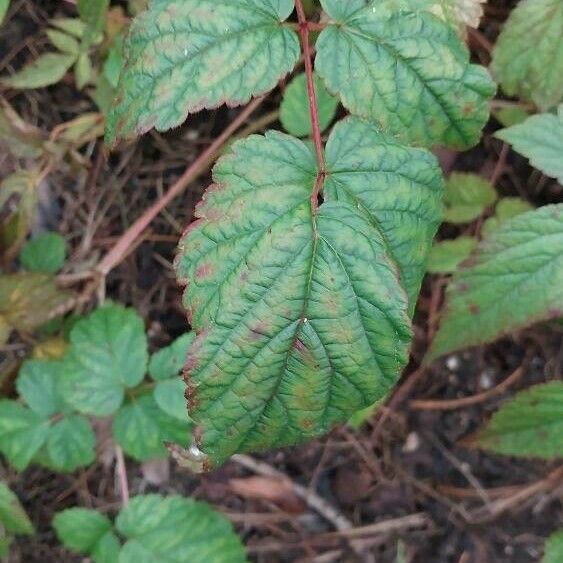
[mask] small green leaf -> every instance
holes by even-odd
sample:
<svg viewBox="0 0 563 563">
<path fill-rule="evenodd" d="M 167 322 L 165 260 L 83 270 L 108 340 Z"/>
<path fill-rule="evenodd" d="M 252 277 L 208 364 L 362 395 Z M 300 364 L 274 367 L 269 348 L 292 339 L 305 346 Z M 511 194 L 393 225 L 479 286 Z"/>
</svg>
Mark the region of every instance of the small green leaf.
<svg viewBox="0 0 563 563">
<path fill-rule="evenodd" d="M 563 204 L 546 206 L 517 216 L 506 221 L 479 245 L 473 256 L 472 264 L 459 270 L 448 287 L 445 312 L 439 329 L 428 356 L 429 360 L 462 348 L 488 342 L 500 336 L 538 322 L 563 316 Z"/>
<path fill-rule="evenodd" d="M 184 421 L 187 419 L 188 415 L 185 394 L 186 386 L 183 380 L 178 375 L 174 378 L 158 382 L 154 390 L 154 398 L 159 408 L 172 417 Z"/>
<path fill-rule="evenodd" d="M 430 252 L 427 265 L 427 271 L 431 273 L 452 273 L 456 271 L 461 263 L 467 259 L 478 244 L 477 239 L 470 237 L 462 236 L 452 240 L 448 240 L 435 243 Z"/>
<path fill-rule="evenodd" d="M 493 74 L 499 81 L 504 92 L 510 96 L 515 96 L 536 103 L 540 109 L 545 110 L 555 106 L 563 100 L 563 29 L 563 3 L 559 0 L 521 0 L 511 13 L 495 45 L 491 67 Z"/>
<path fill-rule="evenodd" d="M 484 236 L 490 235 L 494 230 L 498 229 L 503 222 L 516 216 L 533 209 L 532 205 L 526 201 L 518 197 L 508 197 L 500 199 L 495 209 L 495 216 L 487 218 L 483 225 L 482 232 Z"/>
<path fill-rule="evenodd" d="M 52 44 L 61 52 L 76 57 L 78 56 L 80 48 L 78 41 L 72 36 L 56 29 L 47 29 L 47 35 Z"/>
<path fill-rule="evenodd" d="M 5 86 L 16 89 L 32 89 L 46 87 L 58 83 L 65 75 L 74 63 L 76 57 L 72 55 L 60 53 L 48 53 L 41 56 L 12 76 L 2 78 L 1 81 Z"/>
<path fill-rule="evenodd" d="M 95 458 L 95 436 L 89 421 L 85 417 L 78 415 L 73 415 L 65 417 L 50 428 L 47 443 L 47 451 L 50 465 L 58 471 L 71 472 L 77 468 L 86 466 L 92 463 Z"/>
<path fill-rule="evenodd" d="M 502 107 L 493 111 L 494 117 L 505 127 L 509 127 L 516 125 L 525 121 L 531 115 L 529 111 L 523 108 L 518 106 L 512 107 Z"/>
<path fill-rule="evenodd" d="M 504 403 L 484 428 L 477 433 L 472 440 L 477 442 L 479 446 L 498 453 L 517 456 L 529 456 L 550 459 L 563 457 L 563 382 L 555 381 L 550 383 L 537 385 L 517 394 L 515 398 Z"/>
<path fill-rule="evenodd" d="M 2 24 L 9 8 L 10 4 L 10 0 L 0 0 L 0 24 Z"/>
<path fill-rule="evenodd" d="M 134 20 L 125 47 L 126 65 L 121 75 L 117 105 L 110 115 L 107 133 L 108 142 L 146 132 L 155 126 L 160 132 L 180 125 L 188 115 L 204 108 L 211 108 L 226 103 L 232 106 L 246 103 L 251 97 L 264 93 L 274 88 L 279 79 L 293 69 L 299 57 L 300 49 L 297 33 L 281 24 L 295 8 L 292 0 L 165 0 L 149 4 L 149 9 Z"/>
<path fill-rule="evenodd" d="M 323 30 L 317 42 L 316 70 L 325 82 L 329 91 L 339 95 L 344 106 L 354 114 L 373 120 L 405 142 L 429 146 L 441 144 L 457 148 L 467 148 L 476 144 L 489 114 L 489 99 L 495 94 L 495 87 L 484 67 L 470 64 L 468 51 L 451 26 L 428 12 L 390 9 L 380 5 L 377 0 L 359 1 L 322 0 L 323 7 L 331 19 L 331 25 Z"/>
<path fill-rule="evenodd" d="M 23 471 L 29 464 L 32 459 L 44 444 L 47 438 L 50 425 L 49 421 L 14 401 L 0 400 L 0 450 L 17 471 Z"/>
<path fill-rule="evenodd" d="M 83 89 L 85 86 L 91 82 L 94 76 L 94 69 L 93 69 L 89 54 L 86 52 L 82 52 L 79 56 L 75 64 L 75 69 L 74 67 L 75 75 L 76 85 L 79 90 Z"/>
<path fill-rule="evenodd" d="M 312 128 L 309 108 L 307 87 L 305 74 L 300 74 L 288 85 L 284 93 L 280 108 L 280 120 L 284 128 L 290 133 L 298 137 L 310 136 L 312 132 Z M 328 127 L 334 118 L 338 104 L 338 100 L 327 91 L 322 81 L 321 81 L 315 73 L 315 89 L 317 98 L 319 122 L 322 132 Z"/>
<path fill-rule="evenodd" d="M 119 554 L 121 550 L 121 544 L 118 538 L 113 531 L 109 531 L 97 542 L 91 553 L 94 563 L 118 563 L 119 559 Z"/>
<path fill-rule="evenodd" d="M 111 0 L 77 0 L 77 7 L 80 18 L 85 25 L 85 31 L 83 36 L 84 44 L 87 47 L 92 44 L 98 35 L 103 32 L 104 28 L 106 15 Z"/>
<path fill-rule="evenodd" d="M 64 238 L 60 235 L 56 233 L 47 233 L 38 236 L 29 241 L 22 249 L 20 256 L 20 260 L 23 267 L 29 271 L 56 274 L 62 267 L 66 259 L 66 243 Z"/>
<path fill-rule="evenodd" d="M 121 407 L 114 418 L 113 432 L 116 442 L 121 445 L 124 451 L 133 458 L 142 461 L 146 459 L 167 457 L 168 453 L 164 445 L 165 442 L 177 442 L 184 445 L 189 442 L 190 436 L 186 413 L 182 422 L 167 415 L 160 409 L 151 395 L 146 395 L 135 399 Z"/>
<path fill-rule="evenodd" d="M 563 529 L 552 534 L 547 540 L 545 544 L 544 556 L 541 563 L 561 563 L 563 560 Z"/>
<path fill-rule="evenodd" d="M 15 494 L 7 487 L 4 483 L 0 482 L 0 528 L 3 526 L 5 530 L 13 534 L 26 535 L 30 535 L 34 533 L 34 527 Z"/>
<path fill-rule="evenodd" d="M 54 27 L 59 29 L 70 35 L 74 36 L 75 38 L 80 39 L 83 37 L 85 30 L 85 25 L 80 19 L 76 18 L 57 18 L 49 20 L 49 24 Z"/>
<path fill-rule="evenodd" d="M 113 414 L 122 403 L 125 389 L 134 387 L 140 383 L 145 375 L 148 358 L 146 338 L 143 321 L 135 311 L 116 305 L 109 305 L 98 309 L 87 318 L 79 321 L 74 326 L 70 335 L 71 349 L 65 361 L 65 372 L 64 393 L 66 400 L 82 413 L 103 416 Z"/>
<path fill-rule="evenodd" d="M 16 383 L 17 391 L 31 409 L 41 417 L 46 418 L 65 411 L 66 406 L 62 397 L 59 389 L 63 368 L 62 362 L 53 360 L 48 361 L 28 360 L 21 367 Z"/>
<path fill-rule="evenodd" d="M 491 206 L 497 200 L 497 194 L 493 186 L 486 180 L 474 174 L 466 173 L 458 173 L 456 172 L 451 174 L 446 183 L 444 200 L 446 208 L 445 213 L 445 221 L 456 224 L 468 223 L 479 217 L 487 207 Z"/>
<path fill-rule="evenodd" d="M 56 514 L 53 520 L 53 526 L 60 541 L 69 549 L 81 553 L 90 554 L 95 550 L 97 545 L 113 527 L 111 521 L 106 517 L 100 513 L 94 510 L 81 508 L 71 508 Z"/>
<path fill-rule="evenodd" d="M 326 176 L 322 206 L 311 206 L 311 194 L 318 174 L 312 147 L 292 137 L 273 131 L 235 143 L 214 168 L 215 187 L 210 188 L 196 211 L 199 219 L 183 238 L 177 263 L 179 279 L 189 282 L 183 299 L 193 327 L 199 334 L 191 348 L 186 368 L 191 417 L 202 426 L 201 450 L 209 456 L 208 466 L 219 464 L 235 452 L 249 451 L 293 443 L 327 432 L 333 425 L 385 395 L 406 361 L 410 337 L 410 314 L 420 287 L 428 248 L 440 220 L 442 183 L 436 159 L 425 150 L 407 148 L 369 124 L 352 117 L 334 127 L 326 148 Z"/>
<path fill-rule="evenodd" d="M 117 530 L 128 539 L 119 557 L 119 563 L 152 563 L 158 561 L 176 563 L 187 561 L 191 563 L 243 563 L 247 561 L 243 546 L 228 520 L 206 504 L 177 496 L 173 496 L 165 498 L 158 495 L 147 495 L 133 498 L 121 511 L 116 521 Z"/>
<path fill-rule="evenodd" d="M 556 179 L 563 184 L 563 127 L 563 103 L 558 110 L 558 116 L 549 113 L 532 116 L 522 123 L 497 132 L 494 136 L 511 144 L 516 151 L 530 160 L 531 164 L 545 174 Z"/>
<path fill-rule="evenodd" d="M 195 334 L 192 331 L 179 337 L 170 345 L 157 352 L 151 357 L 148 370 L 151 377 L 156 381 L 172 378 L 177 378 L 186 363 L 188 350 L 195 338 Z"/>
<path fill-rule="evenodd" d="M 115 40 L 109 52 L 103 67 L 103 74 L 109 83 L 113 88 L 117 88 L 119 80 L 119 76 L 124 63 L 123 54 L 123 45 L 124 41 L 122 36 L 120 34 Z"/>
</svg>

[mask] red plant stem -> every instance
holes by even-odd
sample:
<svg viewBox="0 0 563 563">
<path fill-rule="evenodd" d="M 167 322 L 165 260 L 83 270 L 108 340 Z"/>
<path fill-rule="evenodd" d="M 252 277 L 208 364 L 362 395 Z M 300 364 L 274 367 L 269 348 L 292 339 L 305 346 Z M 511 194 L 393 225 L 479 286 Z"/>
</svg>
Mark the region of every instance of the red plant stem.
<svg viewBox="0 0 563 563">
<path fill-rule="evenodd" d="M 142 233 L 162 210 L 186 188 L 198 176 L 205 171 L 223 146 L 263 101 L 263 96 L 252 101 L 214 141 L 186 170 L 162 198 L 157 201 L 138 218 L 119 239 L 116 243 L 95 268 L 95 272 L 102 277 L 106 277 L 109 272 L 121 261 Z"/>
<path fill-rule="evenodd" d="M 322 180 L 325 174 L 325 163 L 318 108 L 313 76 L 312 55 L 309 39 L 309 26 L 303 6 L 302 0 L 296 0 L 296 7 L 299 24 L 299 32 L 304 53 L 304 59 L 310 112 L 317 162 L 319 170 L 318 174 L 321 180 L 317 179 L 313 195 L 315 200 L 315 209 L 317 204 L 317 195 L 322 187 Z"/>
</svg>

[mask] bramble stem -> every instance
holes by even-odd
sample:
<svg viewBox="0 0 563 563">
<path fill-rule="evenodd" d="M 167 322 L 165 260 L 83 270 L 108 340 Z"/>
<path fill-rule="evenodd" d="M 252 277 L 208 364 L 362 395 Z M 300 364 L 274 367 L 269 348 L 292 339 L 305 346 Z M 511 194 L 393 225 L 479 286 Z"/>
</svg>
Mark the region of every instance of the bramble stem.
<svg viewBox="0 0 563 563">
<path fill-rule="evenodd" d="M 309 31 L 310 29 L 303 6 L 302 0 L 296 0 L 296 7 L 299 24 L 299 32 L 303 49 L 309 103 L 309 107 L 312 126 L 313 136 L 319 173 L 312 197 L 312 203 L 314 197 L 314 209 L 317 205 L 317 197 L 322 185 L 322 180 L 325 174 L 325 168 L 324 155 L 316 93 L 315 91 L 312 60 L 312 54 L 309 39 Z"/>
</svg>

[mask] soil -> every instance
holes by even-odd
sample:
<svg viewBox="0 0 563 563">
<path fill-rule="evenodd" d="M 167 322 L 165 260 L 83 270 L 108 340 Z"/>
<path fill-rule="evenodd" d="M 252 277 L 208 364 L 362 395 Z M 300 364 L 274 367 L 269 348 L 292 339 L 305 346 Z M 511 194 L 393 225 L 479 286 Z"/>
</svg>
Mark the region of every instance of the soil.
<svg viewBox="0 0 563 563">
<path fill-rule="evenodd" d="M 546 536 L 563 525 L 563 483 L 556 464 L 492 455 L 468 446 L 464 439 L 481 426 L 507 397 L 529 385 L 561 377 L 563 367 L 562 324 L 541 325 L 491 344 L 447 357 L 424 372 L 418 368 L 434 332 L 443 296 L 444 278 L 435 276 L 426 278 L 416 316 L 416 336 L 412 360 L 391 399 L 358 430 L 341 426 L 319 441 L 254 456 L 282 472 L 291 481 L 268 478 L 254 479 L 254 473 L 233 461 L 211 474 L 196 476 L 168 461 L 141 465 L 127 460 L 127 473 L 131 495 L 149 492 L 177 493 L 207 501 L 228 515 L 247 545 L 250 559 L 264 563 L 310 561 L 353 561 L 445 563 L 539 562 Z M 164 135 L 153 132 L 104 159 L 101 142 L 92 142 L 82 151 L 88 167 L 62 167 L 54 172 L 41 187 L 43 204 L 33 229 L 55 228 L 65 236 L 72 251 L 69 267 L 74 271 L 86 270 L 108 250 L 122 232 L 157 199 L 239 111 L 232 108 L 193 115 L 183 127 Z M 210 178 L 208 173 L 193 184 L 154 221 L 140 245 L 109 275 L 105 296 L 135 307 L 146 320 L 152 349 L 157 349 L 188 328 L 172 268 L 176 242 Z M 10 562 L 40 563 L 81 561 L 60 546 L 50 525 L 54 513 L 71 506 L 93 507 L 114 515 L 121 502 L 107 423 L 100 421 L 96 427 L 101 447 L 96 465 L 68 476 L 33 467 L 18 476 L 0 460 L 0 475 L 16 491 L 37 527 L 37 536 L 16 540 Z M 492 117 L 479 146 L 463 154 L 438 152 L 446 174 L 458 169 L 497 178 L 496 187 L 502 195 L 520 195 L 536 206 L 561 200 L 562 187 L 529 167 L 525 160 L 511 152 L 501 157 L 502 144 L 490 136 L 500 126 Z M 14 0 L 13 16 L 0 31 L 0 73 L 18 67 L 45 47 L 45 35 L 38 34 L 51 16 L 75 13 L 71 2 Z M 48 131 L 61 122 L 95 109 L 91 101 L 68 81 L 51 88 L 23 93 L 8 91 L 2 93 L 28 121 Z M 311 488 L 357 528 L 384 522 L 384 530 L 367 533 L 360 540 L 363 556 L 357 556 L 359 541 L 350 541 L 294 494 L 291 482 Z M 469 35 L 474 59 L 488 64 L 489 48 L 514 2 L 490 0 L 481 29 Z M 415 409 L 410 401 L 425 399 L 447 400 L 471 396 L 494 388 L 522 365 L 522 376 L 505 392 L 454 410 Z M 2 354 L 0 370 L 21 360 L 30 342 Z M 276 109 L 280 98 L 276 93 L 265 102 L 253 120 Z M 445 225 L 439 236 L 457 236 L 462 230 Z M 11 164 L 4 156 L 0 160 L 0 177 Z M 386 525 L 398 518 L 395 529 Z"/>
</svg>

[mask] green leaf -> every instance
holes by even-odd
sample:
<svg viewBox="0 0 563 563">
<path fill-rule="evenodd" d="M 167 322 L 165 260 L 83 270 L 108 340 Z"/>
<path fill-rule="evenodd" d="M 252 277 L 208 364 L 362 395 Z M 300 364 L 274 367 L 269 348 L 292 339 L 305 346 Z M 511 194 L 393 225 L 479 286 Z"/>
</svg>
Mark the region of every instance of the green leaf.
<svg viewBox="0 0 563 563">
<path fill-rule="evenodd" d="M 188 415 L 185 394 L 186 386 L 184 380 L 177 376 L 174 378 L 158 382 L 154 390 L 154 398 L 159 408 L 171 417 L 184 421 L 187 419 Z"/>
<path fill-rule="evenodd" d="M 0 530 L 0 557 L 4 557 L 8 555 L 9 553 L 10 546 L 13 540 L 13 538 L 9 536 L 5 536 L 3 531 Z"/>
<path fill-rule="evenodd" d="M 427 265 L 427 271 L 431 273 L 452 273 L 456 271 L 461 263 L 467 259 L 478 244 L 477 239 L 471 237 L 461 236 L 453 240 L 448 240 L 435 243 L 430 252 Z"/>
<path fill-rule="evenodd" d="M 49 53 L 42 55 L 15 74 L 9 77 L 5 77 L 1 79 L 1 83 L 8 87 L 16 89 L 32 89 L 46 87 L 57 83 L 62 79 L 73 64 L 76 58 L 74 55 L 59 53 Z"/>
<path fill-rule="evenodd" d="M 487 238 L 483 240 L 475 252 L 471 263 L 457 273 L 448 288 L 445 312 L 438 332 L 429 353 L 428 360 L 456 350 L 487 342 L 505 334 L 541 321 L 563 316 L 563 204 L 546 206 L 517 216 L 505 222 Z"/>
<path fill-rule="evenodd" d="M 519 106 L 512 107 L 502 107 L 498 109 L 492 111 L 495 118 L 505 127 L 509 127 L 516 125 L 525 121 L 530 115 L 529 111 Z"/>
<path fill-rule="evenodd" d="M 91 554 L 96 548 L 98 544 L 113 527 L 111 521 L 106 517 L 100 513 L 94 510 L 81 508 L 71 508 L 56 514 L 53 520 L 53 526 L 60 541 L 68 548 L 73 551 L 86 554 Z"/>
<path fill-rule="evenodd" d="M 280 120 L 284 128 L 290 133 L 298 137 L 310 136 L 312 132 L 312 128 L 309 108 L 306 78 L 305 74 L 300 74 L 288 85 L 284 93 L 280 108 Z M 315 73 L 314 77 L 316 96 L 317 94 L 318 113 L 321 131 L 324 131 L 330 124 L 334 118 L 338 104 L 338 100 L 327 91 L 323 83 Z"/>
<path fill-rule="evenodd" d="M 495 45 L 491 67 L 493 74 L 500 83 L 504 92 L 509 95 L 518 97 L 536 103 L 540 109 L 544 110 L 555 106 L 563 100 L 563 32 L 563 3 L 559 0 L 521 0 L 511 13 Z"/>
<path fill-rule="evenodd" d="M 215 186 L 210 187 L 197 211 L 198 221 L 189 228 L 181 243 L 177 269 L 180 280 L 190 281 L 183 300 L 198 335 L 191 349 L 186 369 L 189 376 L 188 393 L 192 418 L 202 426 L 201 448 L 209 457 L 208 465 L 217 465 L 233 453 L 293 443 L 327 432 L 331 426 L 381 398 L 394 383 L 407 358 L 410 335 L 408 296 L 400 280 L 400 269 L 409 292 L 414 297 L 423 274 L 426 252 L 440 219 L 441 178 L 435 158 L 424 150 L 405 148 L 370 125 L 353 118 L 335 126 L 326 150 L 327 179 L 324 188 L 324 203 L 315 210 L 310 201 L 317 174 L 312 148 L 298 140 L 274 131 L 236 143 L 214 168 Z"/>
<path fill-rule="evenodd" d="M 109 531 L 97 542 L 91 553 L 94 563 L 118 563 L 119 559 L 119 554 L 121 550 L 121 545 L 119 540 L 115 534 L 111 531 Z"/>
<path fill-rule="evenodd" d="M 504 403 L 484 428 L 477 433 L 472 440 L 477 442 L 479 446 L 495 452 L 508 455 L 537 457 L 547 459 L 563 457 L 563 382 L 555 381 L 550 383 L 537 385 L 517 394 L 515 398 Z"/>
<path fill-rule="evenodd" d="M 65 411 L 66 407 L 62 396 L 59 389 L 63 369 L 63 363 L 59 361 L 51 360 L 50 361 L 28 360 L 21 367 L 16 383 L 17 391 L 31 409 L 41 417 L 46 418 Z"/>
<path fill-rule="evenodd" d="M 0 482 L 0 528 L 3 526 L 5 530 L 11 533 L 23 535 L 30 535 L 34 533 L 34 527 L 15 494 L 7 487 L 4 483 Z"/>
<path fill-rule="evenodd" d="M 177 378 L 178 374 L 182 371 L 187 359 L 188 350 L 194 341 L 195 335 L 192 331 L 179 337 L 170 345 L 157 352 L 151 357 L 148 370 L 150 375 L 155 381 L 159 381 L 171 378 Z"/>
<path fill-rule="evenodd" d="M 103 67 L 103 74 L 109 83 L 113 88 L 117 88 L 119 80 L 119 76 L 124 63 L 123 54 L 123 38 L 120 34 L 115 40 L 109 52 Z"/>
<path fill-rule="evenodd" d="M 6 457 L 13 467 L 19 471 L 24 470 L 46 441 L 50 425 L 49 421 L 14 401 L 0 400 L 0 450 Z"/>
<path fill-rule="evenodd" d="M 526 201 L 518 197 L 508 197 L 500 199 L 495 209 L 495 216 L 487 218 L 483 225 L 482 232 L 484 236 L 490 235 L 494 230 L 498 229 L 503 222 L 516 216 L 533 209 L 532 205 Z"/>
<path fill-rule="evenodd" d="M 165 498 L 158 495 L 147 495 L 133 498 L 121 511 L 116 521 L 117 530 L 128 540 L 121 552 L 119 563 L 152 563 L 158 561 L 170 563 L 182 563 L 188 561 L 192 563 L 242 563 L 247 561 L 243 546 L 228 520 L 206 504 L 177 496 Z"/>
<path fill-rule="evenodd" d="M 294 0 L 179 0 L 161 0 L 150 4 L 149 9 L 134 20 L 125 48 L 126 65 L 121 76 L 117 104 L 110 116 L 106 139 L 111 143 L 117 139 L 143 133 L 154 127 L 160 132 L 180 125 L 188 115 L 204 108 L 211 108 L 226 103 L 232 106 L 246 103 L 251 97 L 264 93 L 274 88 L 279 79 L 293 69 L 300 55 L 300 48 L 297 33 L 281 24 L 293 11 Z"/>
<path fill-rule="evenodd" d="M 334 23 L 323 30 L 317 42 L 316 71 L 324 80 L 329 91 L 339 95 L 345 107 L 355 114 L 378 122 L 382 127 L 406 142 L 428 146 L 441 144 L 457 148 L 466 148 L 476 144 L 489 113 L 488 103 L 496 89 L 484 67 L 469 64 L 469 54 L 453 28 L 428 12 L 384 9 L 374 0 L 369 2 L 359 1 L 322 0 L 322 5 Z"/>
<path fill-rule="evenodd" d="M 62 419 L 51 427 L 47 441 L 47 451 L 50 465 L 58 471 L 71 472 L 77 468 L 86 466 L 92 463 L 95 459 L 95 436 L 89 421 L 85 417 L 78 415 L 71 415 Z"/>
<path fill-rule="evenodd" d="M 59 29 L 70 35 L 74 36 L 75 38 L 80 39 L 83 37 L 85 30 L 85 25 L 80 19 L 76 18 L 56 18 L 49 20 L 49 24 L 54 27 Z"/>
<path fill-rule="evenodd" d="M 62 267 L 66 259 L 66 243 L 64 238 L 60 235 L 56 233 L 45 233 L 34 238 L 27 243 L 22 249 L 20 256 L 20 260 L 23 267 L 29 271 L 56 274 Z"/>
<path fill-rule="evenodd" d="M 81 53 L 77 60 L 74 68 L 76 85 L 79 90 L 83 89 L 86 85 L 90 83 L 94 77 L 94 70 L 88 53 Z"/>
<path fill-rule="evenodd" d="M 77 0 L 77 7 L 80 18 L 85 25 L 85 30 L 83 38 L 84 44 L 87 48 L 104 29 L 106 15 L 111 0 Z"/>
<path fill-rule="evenodd" d="M 78 41 L 71 35 L 56 29 L 47 29 L 47 35 L 52 44 L 61 52 L 76 57 L 78 56 L 80 48 Z"/>
<path fill-rule="evenodd" d="M 552 534 L 547 540 L 545 546 L 544 555 L 541 563 L 560 563 L 563 559 L 563 529 Z"/>
<path fill-rule="evenodd" d="M 2 24 L 7 13 L 10 4 L 10 0 L 0 0 L 0 24 Z"/>
<path fill-rule="evenodd" d="M 558 110 L 558 115 L 548 114 L 541 114 L 530 117 L 522 123 L 497 132 L 495 136 L 500 139 L 511 144 L 516 151 L 530 160 L 531 164 L 545 174 L 556 179 L 563 185 L 563 139 L 563 103 Z"/>
<path fill-rule="evenodd" d="M 135 399 L 121 407 L 114 418 L 113 432 L 116 442 L 121 445 L 124 451 L 133 458 L 141 461 L 153 458 L 160 458 L 167 457 L 168 453 L 164 445 L 165 442 L 177 442 L 181 444 L 188 443 L 190 438 L 187 414 L 184 407 L 184 420 L 180 421 L 167 415 L 160 409 L 151 395 L 146 395 Z"/>
<path fill-rule="evenodd" d="M 451 174 L 446 183 L 444 200 L 446 208 L 445 213 L 445 221 L 456 224 L 461 224 L 470 222 L 477 218 L 490 206 L 497 200 L 497 194 L 493 186 L 486 180 L 474 174 L 466 173 L 458 173 L 456 172 Z"/>
<path fill-rule="evenodd" d="M 134 387 L 140 383 L 145 375 L 148 358 L 147 343 L 143 321 L 135 311 L 116 305 L 108 305 L 97 310 L 87 318 L 79 321 L 74 326 L 70 335 L 71 348 L 65 363 L 65 374 L 64 393 L 66 400 L 82 413 L 103 416 L 113 414 L 122 403 L 125 389 Z"/>
</svg>

